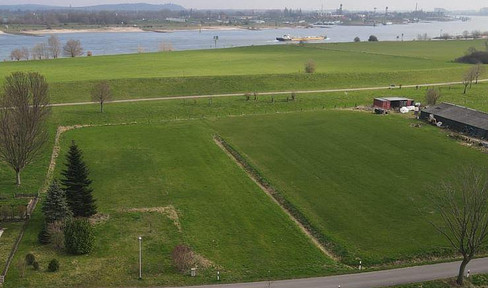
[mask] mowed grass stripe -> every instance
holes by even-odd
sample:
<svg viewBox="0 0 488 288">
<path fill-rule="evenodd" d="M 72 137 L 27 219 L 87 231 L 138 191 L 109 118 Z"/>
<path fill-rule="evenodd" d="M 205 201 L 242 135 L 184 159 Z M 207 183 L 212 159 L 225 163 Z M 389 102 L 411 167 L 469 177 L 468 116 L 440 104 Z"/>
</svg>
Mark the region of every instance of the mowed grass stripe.
<svg viewBox="0 0 488 288">
<path fill-rule="evenodd" d="M 428 208 L 427 193 L 430 187 L 435 186 L 449 170 L 463 164 L 479 165 L 486 163 L 487 157 L 478 151 L 464 147 L 449 139 L 443 132 L 431 127 L 410 128 L 411 121 L 397 116 L 382 117 L 366 113 L 346 111 L 317 112 L 247 117 L 212 121 L 211 125 L 244 156 L 317 227 L 329 238 L 346 248 L 347 252 L 343 257 L 347 263 L 355 264 L 360 257 L 365 265 L 370 265 L 446 253 L 450 246 L 431 226 L 418 210 Z"/>
</svg>

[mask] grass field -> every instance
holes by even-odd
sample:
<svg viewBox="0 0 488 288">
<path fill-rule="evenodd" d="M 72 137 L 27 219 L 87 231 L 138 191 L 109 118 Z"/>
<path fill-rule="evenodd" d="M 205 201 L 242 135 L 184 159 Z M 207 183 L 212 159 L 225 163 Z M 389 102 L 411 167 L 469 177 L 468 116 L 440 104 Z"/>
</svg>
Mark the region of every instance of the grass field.
<svg viewBox="0 0 488 288">
<path fill-rule="evenodd" d="M 192 95 L 263 91 L 303 90 L 355 87 L 385 86 L 392 83 L 401 84 L 412 84 L 451 81 L 460 81 L 468 66 L 451 62 L 455 58 L 461 56 L 468 47 L 474 46 L 482 49 L 482 41 L 431 41 L 429 42 L 394 42 L 306 45 L 302 46 L 290 45 L 247 47 L 227 49 L 122 55 L 34 61 L 0 63 L 0 81 L 12 71 L 36 71 L 46 76 L 51 85 L 51 98 L 54 103 L 88 101 L 91 87 L 99 80 L 110 80 L 114 93 L 114 99 L 124 99 L 181 95 Z M 316 63 L 317 72 L 311 76 L 303 73 L 304 63 L 311 59 Z"/>
<path fill-rule="evenodd" d="M 340 270 L 339 266 L 321 254 L 277 206 L 213 143 L 211 131 L 203 125 L 189 122 L 160 125 L 138 125 L 81 129 L 64 134 L 62 154 L 73 138 L 85 152 L 86 161 L 90 167 L 99 211 L 110 218 L 96 227 L 97 240 L 95 251 L 88 256 L 72 257 L 37 244 L 36 237 L 40 223 L 39 212 L 35 216 L 18 253 L 19 259 L 28 252 L 32 252 L 40 258 L 41 272 L 28 271 L 25 278 L 19 278 L 18 269 L 14 268 L 8 279 L 9 287 L 29 286 L 35 283 L 36 287 L 71 286 L 115 286 L 192 284 L 213 281 L 216 270 L 221 270 L 223 282 L 329 274 Z M 214 263 L 215 267 L 200 271 L 201 275 L 195 279 L 175 273 L 170 261 L 171 248 L 180 243 L 187 243 L 198 253 Z M 166 215 L 154 212 L 129 212 L 134 208 L 142 208 L 173 207 L 178 214 L 181 232 Z M 144 282 L 137 281 L 137 238 L 140 234 L 144 240 Z M 53 274 L 43 271 L 51 257 L 58 257 L 61 262 L 61 273 Z"/>
<path fill-rule="evenodd" d="M 330 111 L 268 116 L 247 117 L 236 119 L 222 119 L 213 123 L 222 136 L 239 149 L 268 179 L 290 201 L 323 233 L 348 251 L 344 256 L 349 263 L 355 263 L 358 256 L 366 266 L 441 252 L 449 246 L 443 239 L 418 212 L 429 205 L 425 195 L 449 170 L 466 164 L 479 165 L 486 163 L 487 157 L 472 149 L 463 147 L 446 137 L 445 133 L 430 127 L 410 128 L 410 122 L 400 117 L 384 117 L 358 112 L 336 112 Z"/>
<path fill-rule="evenodd" d="M 49 128 L 51 140 L 40 158 L 25 170 L 22 189 L 15 188 L 13 173 L 0 162 L 0 195 L 11 195 L 15 192 L 36 193 L 42 185 L 48 166 L 56 128 L 61 125 L 89 124 L 114 126 L 86 128 L 69 132 L 63 138 L 63 154 L 71 139 L 76 139 L 84 151 L 92 172 L 100 211 L 109 217 L 108 221 L 96 225 L 97 241 L 95 252 L 88 256 L 72 257 L 37 244 L 37 234 L 43 222 L 38 208 L 7 277 L 7 287 L 32 286 L 49 287 L 59 285 L 61 279 L 69 279 L 67 286 L 138 286 L 213 283 L 215 268 L 208 268 L 195 279 L 178 275 L 171 266 L 169 259 L 170 248 L 179 243 L 188 243 L 200 254 L 222 268 L 224 282 L 313 276 L 344 272 L 341 267 L 319 253 L 292 223 L 212 141 L 212 134 L 219 133 L 244 155 L 325 235 L 346 251 L 345 261 L 355 263 L 360 256 L 366 266 L 443 252 L 447 245 L 418 214 L 417 208 L 427 205 L 424 195 L 429 184 L 439 180 L 446 168 L 462 163 L 485 163 L 486 156 L 450 140 L 444 132 L 430 127 L 410 128 L 411 120 L 396 116 L 380 117 L 364 113 L 338 110 L 372 103 L 372 98 L 382 96 L 407 96 L 422 102 L 425 92 L 424 88 L 341 93 L 300 94 L 296 101 L 288 101 L 289 95 L 269 96 L 258 95 L 258 100 L 245 101 L 245 97 L 107 104 L 103 115 L 95 105 L 53 108 Z M 361 87 L 460 80 L 467 66 L 450 62 L 470 46 L 481 48 L 483 42 L 469 41 L 427 42 L 396 42 L 236 48 L 232 49 L 99 57 L 13 63 L 0 63 L 0 78 L 16 70 L 39 71 L 48 77 L 53 102 L 88 102 L 91 85 L 102 78 L 110 80 L 117 99 L 237 92 L 321 89 L 347 87 Z M 442 87 L 442 100 L 488 111 L 487 84 L 478 84 L 464 96 L 460 86 Z M 167 207 L 173 205 L 181 218 L 182 232 L 164 214 L 126 211 L 131 208 Z M 147 254 L 146 281 L 137 282 L 137 236 L 143 234 Z M 27 270 L 22 278 L 18 264 L 29 251 L 39 255 L 42 272 Z M 58 275 L 44 272 L 48 262 L 53 256 L 60 259 L 62 268 Z M 308 76 L 301 72 L 304 62 L 313 57 L 319 72 Z M 3 247 L 9 247 L 1 237 Z"/>
</svg>

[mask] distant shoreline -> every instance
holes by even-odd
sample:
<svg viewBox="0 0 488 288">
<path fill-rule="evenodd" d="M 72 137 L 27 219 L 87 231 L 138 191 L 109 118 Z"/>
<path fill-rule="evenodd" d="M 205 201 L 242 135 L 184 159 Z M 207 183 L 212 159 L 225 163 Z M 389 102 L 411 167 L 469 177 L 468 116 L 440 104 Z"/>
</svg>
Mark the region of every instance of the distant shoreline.
<svg viewBox="0 0 488 288">
<path fill-rule="evenodd" d="M 0 30 L 0 34 L 22 35 L 27 36 L 40 36 L 52 34 L 60 34 L 83 33 L 139 33 L 144 32 L 165 33 L 169 33 L 187 31 L 227 31 L 250 30 L 262 30 L 294 28 L 307 28 L 302 26 L 292 27 L 258 27 L 254 28 L 250 27 L 234 26 L 204 26 L 200 27 L 196 26 L 186 27 L 179 29 L 172 28 L 164 29 L 164 27 L 152 29 L 145 29 L 138 27 L 113 27 L 91 28 L 79 28 L 81 29 L 72 28 L 62 29 L 64 28 L 31 30 L 13 31 L 4 31 Z"/>
<path fill-rule="evenodd" d="M 30 35 L 35 36 L 54 34 L 86 33 L 135 33 L 146 32 L 165 33 L 169 33 L 183 31 L 193 31 L 197 30 L 206 31 L 227 31 L 244 30 L 248 29 L 244 27 L 229 27 L 207 26 L 202 27 L 190 27 L 183 29 L 144 29 L 137 27 L 111 27 L 80 29 L 52 29 L 30 30 L 26 30 L 15 32 L 10 33 L 5 31 L 0 30 L 0 34 Z M 268 29 L 267 27 L 262 29 Z"/>
</svg>

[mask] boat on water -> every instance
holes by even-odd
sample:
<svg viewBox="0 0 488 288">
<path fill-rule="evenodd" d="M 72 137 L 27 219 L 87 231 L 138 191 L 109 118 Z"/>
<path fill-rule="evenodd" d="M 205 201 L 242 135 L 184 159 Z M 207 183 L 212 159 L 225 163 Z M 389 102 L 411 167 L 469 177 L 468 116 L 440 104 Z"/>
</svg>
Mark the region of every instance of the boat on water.
<svg viewBox="0 0 488 288">
<path fill-rule="evenodd" d="M 316 41 L 325 40 L 326 38 L 326 36 L 314 36 L 296 37 L 291 37 L 293 36 L 286 34 L 288 35 L 284 35 L 281 37 L 277 37 L 276 40 L 282 42 L 290 41 L 299 42 Z"/>
<path fill-rule="evenodd" d="M 292 41 L 292 37 L 289 34 L 285 34 L 287 35 L 283 35 L 282 37 L 277 37 L 276 40 L 282 42 L 288 41 Z"/>
</svg>

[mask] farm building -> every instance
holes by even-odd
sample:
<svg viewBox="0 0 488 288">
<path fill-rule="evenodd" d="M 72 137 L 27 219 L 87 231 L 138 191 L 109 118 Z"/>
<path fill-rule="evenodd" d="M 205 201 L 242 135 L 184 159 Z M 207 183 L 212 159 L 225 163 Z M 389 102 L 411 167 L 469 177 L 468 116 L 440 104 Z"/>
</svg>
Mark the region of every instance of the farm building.
<svg viewBox="0 0 488 288">
<path fill-rule="evenodd" d="M 386 97 L 384 98 L 376 98 L 375 97 L 373 106 L 379 108 L 385 109 L 385 110 L 398 108 L 409 106 L 413 106 L 414 104 L 414 100 L 412 99 L 400 97 Z"/>
<path fill-rule="evenodd" d="M 469 136 L 481 139 L 488 139 L 488 114 L 483 112 L 449 103 L 440 103 L 442 104 L 435 105 L 421 111 L 420 119 L 426 120 L 431 122 L 435 122 L 438 126 L 445 127 L 455 131 L 461 132 Z"/>
</svg>

